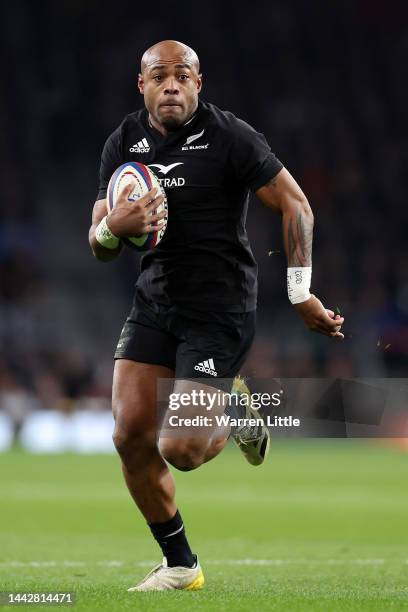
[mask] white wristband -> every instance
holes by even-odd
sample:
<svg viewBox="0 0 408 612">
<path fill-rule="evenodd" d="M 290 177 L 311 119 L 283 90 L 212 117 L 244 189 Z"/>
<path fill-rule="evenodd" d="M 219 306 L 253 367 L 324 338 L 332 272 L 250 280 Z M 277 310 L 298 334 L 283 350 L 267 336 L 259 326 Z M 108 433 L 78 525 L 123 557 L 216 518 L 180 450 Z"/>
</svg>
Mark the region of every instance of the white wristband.
<svg viewBox="0 0 408 612">
<path fill-rule="evenodd" d="M 106 219 L 107 217 L 106 215 L 101 221 L 97 227 L 95 231 L 95 237 L 99 244 L 104 247 L 112 250 L 118 247 L 120 239 L 113 234 L 107 225 Z"/>
<path fill-rule="evenodd" d="M 312 267 L 287 267 L 287 285 L 289 301 L 293 304 L 297 304 L 305 301 L 311 297 L 310 290 L 311 283 Z"/>
</svg>

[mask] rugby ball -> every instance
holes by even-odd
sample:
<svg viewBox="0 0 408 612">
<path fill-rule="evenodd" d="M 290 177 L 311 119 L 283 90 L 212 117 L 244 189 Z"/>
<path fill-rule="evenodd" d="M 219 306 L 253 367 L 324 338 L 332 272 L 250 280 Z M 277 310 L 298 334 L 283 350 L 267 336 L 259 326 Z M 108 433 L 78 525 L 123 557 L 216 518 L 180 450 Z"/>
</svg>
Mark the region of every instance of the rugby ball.
<svg viewBox="0 0 408 612">
<path fill-rule="evenodd" d="M 153 210 L 152 214 L 158 214 L 168 210 L 168 206 L 166 194 L 155 174 L 146 166 L 140 163 L 134 162 L 129 162 L 118 167 L 109 181 L 107 193 L 107 209 L 109 214 L 116 205 L 119 194 L 125 186 L 134 183 L 134 188 L 128 198 L 129 202 L 135 201 L 146 195 L 152 188 L 158 188 L 158 193 L 162 193 L 164 200 L 157 208 Z M 165 217 L 163 226 L 159 231 L 148 233 L 138 236 L 122 238 L 122 241 L 128 246 L 139 251 L 146 251 L 156 246 L 162 238 L 165 232 L 167 224 L 167 217 Z"/>
</svg>

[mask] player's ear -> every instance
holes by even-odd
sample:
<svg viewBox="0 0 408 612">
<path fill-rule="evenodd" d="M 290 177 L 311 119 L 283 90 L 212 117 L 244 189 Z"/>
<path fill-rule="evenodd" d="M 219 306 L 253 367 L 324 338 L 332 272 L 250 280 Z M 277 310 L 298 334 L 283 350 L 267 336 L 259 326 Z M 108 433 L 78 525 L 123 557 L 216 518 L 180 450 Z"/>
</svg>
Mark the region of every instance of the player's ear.
<svg viewBox="0 0 408 612">
<path fill-rule="evenodd" d="M 138 75 L 138 88 L 140 93 L 143 94 L 144 92 L 144 81 L 143 76 L 140 72 Z"/>
<path fill-rule="evenodd" d="M 202 74 L 199 74 L 197 77 L 196 81 L 197 89 L 198 94 L 201 91 L 202 87 Z"/>
</svg>

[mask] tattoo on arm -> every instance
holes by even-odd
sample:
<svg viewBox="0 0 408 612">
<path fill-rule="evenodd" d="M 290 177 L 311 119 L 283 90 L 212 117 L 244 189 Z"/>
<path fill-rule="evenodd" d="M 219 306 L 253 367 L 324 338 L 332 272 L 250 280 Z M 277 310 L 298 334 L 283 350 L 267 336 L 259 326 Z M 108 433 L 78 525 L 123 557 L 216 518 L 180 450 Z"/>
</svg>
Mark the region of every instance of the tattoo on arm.
<svg viewBox="0 0 408 612">
<path fill-rule="evenodd" d="M 312 260 L 313 219 L 303 210 L 298 210 L 295 215 L 289 218 L 285 239 L 287 246 L 288 267 L 300 267 L 311 266 Z"/>
</svg>

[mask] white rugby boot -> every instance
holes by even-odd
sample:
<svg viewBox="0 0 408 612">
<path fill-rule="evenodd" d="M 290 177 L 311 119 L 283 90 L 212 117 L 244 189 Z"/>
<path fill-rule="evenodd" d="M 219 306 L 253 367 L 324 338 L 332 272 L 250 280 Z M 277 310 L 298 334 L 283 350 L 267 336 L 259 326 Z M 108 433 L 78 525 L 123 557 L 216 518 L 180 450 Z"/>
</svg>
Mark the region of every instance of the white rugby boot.
<svg viewBox="0 0 408 612">
<path fill-rule="evenodd" d="M 144 591 L 184 590 L 197 590 L 202 588 L 205 582 L 203 573 L 197 557 L 196 564 L 191 568 L 178 566 L 174 567 L 168 567 L 166 558 L 163 556 L 163 562 L 152 569 L 142 581 L 137 585 L 128 589 L 129 592 Z"/>
<path fill-rule="evenodd" d="M 270 450 L 270 434 L 268 428 L 263 424 L 253 426 L 247 425 L 239 426 L 233 430 L 231 435 L 234 441 L 245 457 L 250 464 L 256 466 L 263 463 Z M 234 378 L 231 394 L 238 395 L 244 395 L 249 398 L 251 395 L 250 391 L 244 380 L 239 376 Z M 258 412 L 251 407 L 251 401 L 249 400 L 245 405 L 245 419 L 258 419 L 262 418 Z"/>
</svg>

